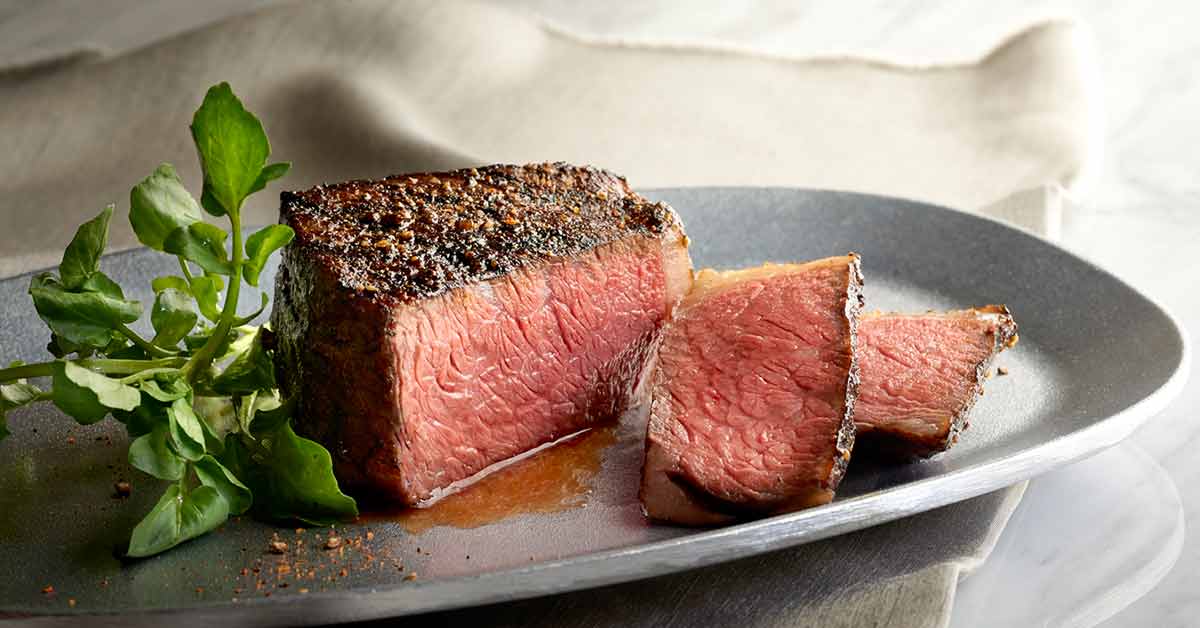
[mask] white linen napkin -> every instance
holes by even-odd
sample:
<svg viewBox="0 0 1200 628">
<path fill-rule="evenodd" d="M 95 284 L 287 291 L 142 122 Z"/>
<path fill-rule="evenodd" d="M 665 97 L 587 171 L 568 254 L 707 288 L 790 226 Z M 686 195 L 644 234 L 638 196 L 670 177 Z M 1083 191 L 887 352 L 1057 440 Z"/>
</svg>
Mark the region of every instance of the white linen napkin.
<svg viewBox="0 0 1200 628">
<path fill-rule="evenodd" d="M 1042 24 L 1014 36 L 974 65 L 909 67 L 847 58 L 785 59 L 725 50 L 600 43 L 577 39 L 530 18 L 487 4 L 371 1 L 283 5 L 225 21 L 120 56 L 57 67 L 56 71 L 0 73 L 0 132 L 6 147 L 0 156 L 0 233 L 9 234 L 0 258 L 0 275 L 52 263 L 76 224 L 108 202 L 125 204 L 130 186 L 164 160 L 174 162 L 194 190 L 199 178 L 186 126 L 207 85 L 226 79 L 264 120 L 277 157 L 296 162 L 288 187 L 349 178 L 504 161 L 562 160 L 598 164 L 626 175 L 634 186 L 715 185 L 790 185 L 858 190 L 921 199 L 971 210 L 1052 181 L 1070 187 L 1085 175 L 1096 147 L 1094 68 L 1081 28 L 1064 22 Z M 266 193 L 254 198 L 248 210 L 250 222 L 271 222 L 277 206 Z M 135 244 L 127 225 L 112 233 L 116 249 Z"/>
</svg>

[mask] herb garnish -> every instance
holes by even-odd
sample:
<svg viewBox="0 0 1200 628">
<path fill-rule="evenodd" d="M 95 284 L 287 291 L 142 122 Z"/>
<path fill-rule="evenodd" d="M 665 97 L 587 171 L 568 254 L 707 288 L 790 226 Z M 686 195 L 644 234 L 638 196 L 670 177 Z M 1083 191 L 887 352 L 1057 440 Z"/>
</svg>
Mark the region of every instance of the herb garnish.
<svg viewBox="0 0 1200 628">
<path fill-rule="evenodd" d="M 146 315 L 141 303 L 126 298 L 121 287 L 99 269 L 99 260 L 106 246 L 113 205 L 79 227 L 65 251 L 57 273 L 43 272 L 32 279 L 29 292 L 37 312 L 52 332 L 48 348 L 56 360 L 0 369 L 0 440 L 9 434 L 5 416 L 10 410 L 47 400 L 81 424 L 91 424 L 110 416 L 124 424 L 132 440 L 127 458 L 132 466 L 154 477 L 172 482 L 154 507 L 133 530 L 127 553 L 131 557 L 151 556 L 215 529 L 229 517 L 249 511 L 265 518 L 328 525 L 357 515 L 356 503 L 338 489 L 328 452 L 315 442 L 297 436 L 290 426 L 290 406 L 279 399 L 271 351 L 264 344 L 264 330 L 246 324 L 265 309 L 269 297 L 263 292 L 259 312 L 241 317 L 236 314 L 243 281 L 254 288 L 269 257 L 294 238 L 290 227 L 270 224 L 242 241 L 241 208 L 246 198 L 287 173 L 290 163 L 266 164 L 271 149 L 260 121 L 243 106 L 226 82 L 209 89 L 190 126 L 205 180 L 199 203 L 184 187 L 173 166 L 164 163 L 131 190 L 129 220 L 140 243 L 178 258 L 180 274 L 157 277 L 151 284 L 156 296 L 148 316 L 155 335 L 145 339 L 128 327 Z M 229 232 L 203 219 L 202 212 L 229 219 Z M 51 387 L 44 390 L 26 379 L 49 376 Z"/>
</svg>

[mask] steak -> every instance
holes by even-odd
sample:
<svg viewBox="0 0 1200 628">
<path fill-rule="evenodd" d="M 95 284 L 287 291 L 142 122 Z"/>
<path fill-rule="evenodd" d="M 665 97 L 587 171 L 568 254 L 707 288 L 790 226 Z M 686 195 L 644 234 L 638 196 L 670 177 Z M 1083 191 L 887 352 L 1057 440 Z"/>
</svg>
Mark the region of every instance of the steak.
<svg viewBox="0 0 1200 628">
<path fill-rule="evenodd" d="M 858 368 L 853 350 L 862 298 L 859 258 L 854 254 L 801 264 L 773 265 L 732 272 L 701 271 L 676 313 L 676 319 L 665 334 L 654 376 L 641 495 L 646 514 L 651 518 L 689 525 L 721 524 L 738 518 L 800 509 L 830 501 L 846 467 L 854 440 L 853 412 L 858 384 Z"/>
<path fill-rule="evenodd" d="M 602 170 L 557 163 L 395 176 L 376 181 L 354 181 L 282 194 L 281 221 L 295 229 L 296 239 L 284 250 L 272 319 L 283 392 L 298 399 L 296 429 L 330 449 L 339 481 L 365 497 L 418 506 L 499 462 L 584 429 L 612 420 L 638 399 L 639 386 L 665 325 L 691 281 L 691 264 L 680 220 L 667 205 L 648 201 L 631 190 L 624 179 Z"/>
<path fill-rule="evenodd" d="M 864 316 L 859 329 L 858 347 L 862 381 L 854 417 L 859 438 L 859 451 L 901 458 L 927 457 L 947 449 L 954 444 L 965 427 L 968 413 L 983 390 L 983 381 L 993 359 L 999 352 L 1017 344 L 1017 326 L 1006 307 L 991 305 L 977 309 L 925 314 L 872 314 Z"/>
</svg>

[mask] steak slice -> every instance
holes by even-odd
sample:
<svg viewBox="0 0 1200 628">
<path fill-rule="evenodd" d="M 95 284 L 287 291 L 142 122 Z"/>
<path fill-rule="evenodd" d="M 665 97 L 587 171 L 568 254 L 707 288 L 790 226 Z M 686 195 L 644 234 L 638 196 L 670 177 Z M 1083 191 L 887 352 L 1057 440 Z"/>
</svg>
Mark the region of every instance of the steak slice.
<svg viewBox="0 0 1200 628">
<path fill-rule="evenodd" d="M 979 309 L 923 314 L 870 314 L 863 317 L 859 330 L 858 347 L 862 381 L 854 417 L 859 438 L 858 456 L 864 451 L 902 458 L 927 457 L 947 449 L 954 444 L 965 427 L 967 414 L 983 390 L 983 381 L 993 359 L 999 352 L 1017 344 L 1017 325 L 1005 306 L 990 305 Z"/>
<path fill-rule="evenodd" d="M 636 399 L 638 385 L 673 309 L 691 282 L 691 265 L 681 224 L 671 208 L 636 195 L 623 179 L 605 171 L 560 163 L 396 176 L 377 181 L 355 181 L 282 194 L 281 220 L 296 230 L 296 239 L 284 252 L 272 318 L 284 393 L 298 398 L 297 430 L 328 447 L 339 479 L 360 495 L 417 505 L 500 461 L 616 417 Z"/>
<path fill-rule="evenodd" d="M 732 272 L 701 271 L 676 313 L 676 319 L 665 333 L 654 378 L 641 496 L 646 514 L 651 518 L 690 525 L 718 524 L 742 517 L 794 510 L 829 502 L 846 468 L 854 440 L 852 416 L 858 382 L 858 369 L 852 348 L 862 301 L 862 279 L 856 254 L 800 264 L 772 265 Z"/>
</svg>

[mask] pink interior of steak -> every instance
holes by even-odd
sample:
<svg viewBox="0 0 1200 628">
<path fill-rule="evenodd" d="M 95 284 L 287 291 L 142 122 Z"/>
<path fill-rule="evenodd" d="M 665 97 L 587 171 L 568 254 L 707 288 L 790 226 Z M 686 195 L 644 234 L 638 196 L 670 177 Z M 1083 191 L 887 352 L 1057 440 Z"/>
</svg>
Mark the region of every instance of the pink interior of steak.
<svg viewBox="0 0 1200 628">
<path fill-rule="evenodd" d="M 937 314 L 902 315 L 898 314 L 872 315 L 863 318 L 858 337 L 859 357 L 862 381 L 854 418 L 860 435 L 888 434 L 906 443 L 916 453 L 929 453 L 946 448 L 957 433 L 959 421 L 970 408 L 978 394 L 984 370 L 992 357 L 1015 332 L 1015 326 L 1002 307 L 994 311 L 974 310 Z"/>
<path fill-rule="evenodd" d="M 684 287 L 669 272 L 691 272 L 686 250 L 673 240 L 666 250 L 658 238 L 636 237 L 606 245 L 567 260 L 516 270 L 508 275 L 400 309 L 392 323 L 401 421 L 392 434 L 398 459 L 374 472 L 398 472 L 407 496 L 425 500 L 444 486 L 477 473 L 488 466 L 601 421 L 613 419 L 625 408 L 673 304 Z"/>
<path fill-rule="evenodd" d="M 675 458 L 667 472 L 676 482 L 728 504 L 763 511 L 806 506 L 830 500 L 852 443 L 852 431 L 848 429 L 848 386 L 853 386 L 852 326 L 858 307 L 857 295 L 848 300 L 848 282 L 857 279 L 857 262 L 850 257 L 801 265 L 772 266 L 735 273 L 701 274 L 665 336 L 660 356 L 643 495 L 650 516 L 694 523 L 702 520 L 679 514 L 675 504 L 664 503 L 669 492 L 662 480 L 653 476 L 665 455 Z"/>
</svg>

